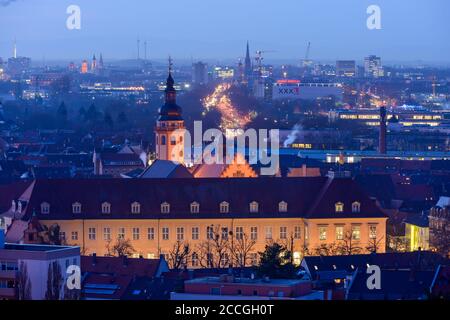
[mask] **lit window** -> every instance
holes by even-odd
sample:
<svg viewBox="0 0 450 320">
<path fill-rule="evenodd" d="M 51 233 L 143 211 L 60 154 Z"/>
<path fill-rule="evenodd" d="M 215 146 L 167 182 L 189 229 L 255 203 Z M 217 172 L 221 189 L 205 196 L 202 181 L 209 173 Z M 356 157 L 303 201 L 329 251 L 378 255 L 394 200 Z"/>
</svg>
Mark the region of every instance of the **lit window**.
<svg viewBox="0 0 450 320">
<path fill-rule="evenodd" d="M 256 226 L 255 227 L 251 227 L 250 233 L 251 237 L 251 240 L 257 240 L 258 234 L 258 230 Z"/>
<path fill-rule="evenodd" d="M 184 239 L 184 228 L 182 227 L 177 227 L 176 229 L 177 241 L 183 241 Z"/>
<path fill-rule="evenodd" d="M 228 253 L 223 253 L 222 258 L 221 256 L 220 262 L 221 266 L 225 267 L 226 266 L 229 264 L 229 257 Z"/>
<path fill-rule="evenodd" d="M 342 226 L 336 226 L 335 232 L 336 236 L 336 240 L 343 240 L 344 238 L 344 227 Z"/>
<path fill-rule="evenodd" d="M 136 202 L 133 202 L 131 205 L 131 213 L 134 214 L 140 214 L 141 210 L 141 206 L 140 203 Z"/>
<path fill-rule="evenodd" d="M 190 212 L 193 213 L 199 213 L 199 203 L 195 202 L 193 202 L 192 204 L 191 202 L 190 208 Z"/>
<path fill-rule="evenodd" d="M 213 226 L 208 226 L 207 229 L 207 239 L 210 240 L 214 239 L 214 230 Z"/>
<path fill-rule="evenodd" d="M 94 228 L 89 228 L 88 231 L 88 239 L 91 240 L 96 240 L 96 229 Z"/>
<path fill-rule="evenodd" d="M 222 227 L 222 239 L 227 240 L 228 238 L 228 227 Z"/>
<path fill-rule="evenodd" d="M 220 205 L 220 213 L 228 213 L 229 211 L 229 203 L 224 201 L 225 202 L 221 202 Z"/>
<path fill-rule="evenodd" d="M 287 202 L 283 201 L 282 200 L 279 204 L 279 212 L 287 212 L 287 204 L 288 206 Z"/>
<path fill-rule="evenodd" d="M 192 240 L 198 240 L 199 238 L 199 227 L 192 227 Z"/>
<path fill-rule="evenodd" d="M 44 214 L 49 214 L 50 212 L 50 207 L 49 203 L 45 202 L 44 201 L 41 205 L 41 213 Z"/>
<path fill-rule="evenodd" d="M 238 240 L 242 240 L 244 235 L 243 227 L 236 227 L 236 239 Z"/>
<path fill-rule="evenodd" d="M 352 226 L 352 239 L 355 240 L 360 240 L 360 226 L 354 225 L 356 226 Z"/>
<path fill-rule="evenodd" d="M 77 202 L 75 203 L 73 203 L 72 206 L 72 210 L 73 214 L 80 214 L 81 212 L 81 203 Z"/>
<path fill-rule="evenodd" d="M 109 227 L 105 227 L 103 230 L 103 237 L 105 241 L 110 241 L 111 239 L 111 229 Z"/>
<path fill-rule="evenodd" d="M 301 261 L 301 253 L 299 252 L 294 252 L 293 255 L 293 261 L 295 265 L 300 265 Z"/>
<path fill-rule="evenodd" d="M 102 214 L 110 214 L 111 212 L 111 204 L 107 202 L 103 202 L 101 206 Z"/>
<path fill-rule="evenodd" d="M 338 213 L 343 212 L 344 210 L 344 204 L 341 202 L 337 202 L 335 205 L 335 212 Z"/>
<path fill-rule="evenodd" d="M 161 213 L 170 213 L 170 204 L 166 202 L 165 202 L 161 204 Z"/>
<path fill-rule="evenodd" d="M 266 240 L 271 240 L 272 238 L 272 227 L 269 226 L 265 228 L 265 236 Z"/>
<path fill-rule="evenodd" d="M 169 228 L 167 227 L 163 227 L 162 230 L 162 239 L 165 240 L 169 240 Z"/>
<path fill-rule="evenodd" d="M 280 239 L 286 239 L 287 237 L 287 227 L 283 226 L 281 227 L 280 228 Z"/>
<path fill-rule="evenodd" d="M 372 239 L 376 239 L 377 237 L 377 229 L 376 225 L 369 225 L 369 238 Z"/>
<path fill-rule="evenodd" d="M 192 267 L 198 267 L 199 265 L 199 257 L 197 253 L 195 252 L 193 252 L 191 256 L 192 262 Z"/>
<path fill-rule="evenodd" d="M 360 212 L 360 208 L 361 206 L 359 202 L 353 202 L 352 205 L 352 212 L 354 213 L 358 213 Z"/>
<path fill-rule="evenodd" d="M 294 239 L 300 239 L 301 237 L 301 227 L 299 226 L 295 226 L 294 229 Z"/>
<path fill-rule="evenodd" d="M 133 240 L 139 240 L 140 238 L 140 229 L 138 227 L 134 227 L 132 230 L 132 234 Z"/>
<path fill-rule="evenodd" d="M 321 226 L 323 227 L 319 227 L 319 240 L 323 241 L 327 239 L 327 227 Z"/>
<path fill-rule="evenodd" d="M 125 228 L 121 227 L 119 227 L 118 230 L 118 238 L 121 239 L 125 239 Z"/>
<path fill-rule="evenodd" d="M 148 228 L 147 232 L 148 240 L 154 240 L 155 236 L 155 229 L 153 227 L 149 227 L 151 228 Z"/>
<path fill-rule="evenodd" d="M 251 202 L 249 206 L 250 208 L 250 212 L 254 213 L 258 212 L 258 208 L 259 206 L 257 202 L 253 201 L 254 202 Z"/>
</svg>

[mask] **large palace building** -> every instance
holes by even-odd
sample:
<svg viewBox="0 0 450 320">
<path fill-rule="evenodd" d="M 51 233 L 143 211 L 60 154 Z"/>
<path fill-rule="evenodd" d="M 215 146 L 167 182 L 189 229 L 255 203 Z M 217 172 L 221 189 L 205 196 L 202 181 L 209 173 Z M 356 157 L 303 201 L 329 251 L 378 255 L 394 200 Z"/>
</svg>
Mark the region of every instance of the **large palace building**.
<svg viewBox="0 0 450 320">
<path fill-rule="evenodd" d="M 312 177 L 308 178 L 250 178 L 144 179 L 53 180 L 36 180 L 17 201 L 24 204 L 22 213 L 16 214 L 23 222 L 37 218 L 41 224 L 49 228 L 56 223 L 60 228 L 60 234 L 67 244 L 79 245 L 83 254 L 108 255 L 108 247 L 120 239 L 129 240 L 136 256 L 153 257 L 163 254 L 169 259 L 177 245 L 181 243 L 189 245 L 191 252 L 187 265 L 191 267 L 205 266 L 200 260 L 216 249 L 218 239 L 245 251 L 244 265 L 254 263 L 258 252 L 263 251 L 266 244 L 274 241 L 290 246 L 294 254 L 294 260 L 298 263 L 304 254 L 318 254 L 319 250 L 331 250 L 337 246 L 345 247 L 350 253 L 367 252 L 376 244 L 378 252 L 385 252 L 386 217 L 380 210 L 374 200 L 370 199 L 351 178 Z"/>
<path fill-rule="evenodd" d="M 305 254 L 349 254 L 385 250 L 386 222 L 387 218 L 373 199 L 369 198 L 352 178 L 315 177 L 289 178 L 268 177 L 250 178 L 257 176 L 250 167 L 236 167 L 240 174 L 228 172 L 225 168 L 220 169 L 221 175 L 211 175 L 206 164 L 194 172 L 193 177 L 174 178 L 99 179 L 35 180 L 20 197 L 13 198 L 10 210 L 0 216 L 7 228 L 6 241 L 37 243 L 47 230 L 46 239 L 55 239 L 55 231 L 64 244 L 80 246 L 82 254 L 123 254 L 153 258 L 163 254 L 170 263 L 180 258 L 183 265 L 190 267 L 226 267 L 233 265 L 245 266 L 257 263 L 258 255 L 269 243 L 277 242 L 288 247 L 293 253 L 294 262 L 298 264 Z M 165 104 L 161 107 L 156 127 L 156 152 L 159 163 L 174 163 L 179 166 L 183 164 L 183 135 L 184 125 L 181 108 L 177 105 L 173 79 L 170 70 L 165 93 Z"/>
</svg>

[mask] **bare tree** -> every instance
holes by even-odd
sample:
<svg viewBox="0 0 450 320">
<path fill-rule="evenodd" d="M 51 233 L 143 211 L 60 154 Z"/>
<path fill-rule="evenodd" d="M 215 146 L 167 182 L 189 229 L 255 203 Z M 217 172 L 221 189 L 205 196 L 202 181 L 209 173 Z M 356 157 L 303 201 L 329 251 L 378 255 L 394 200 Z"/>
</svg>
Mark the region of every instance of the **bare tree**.
<svg viewBox="0 0 450 320">
<path fill-rule="evenodd" d="M 349 255 L 358 254 L 362 252 L 362 248 L 358 245 L 358 241 L 353 237 L 352 232 L 348 231 L 347 232 L 346 231 L 342 240 L 339 240 L 338 247 L 338 251 L 339 251 L 341 255 Z"/>
<path fill-rule="evenodd" d="M 169 253 L 168 263 L 171 269 L 173 269 L 177 270 L 186 265 L 187 261 L 187 260 L 190 256 L 192 251 L 189 243 L 187 242 L 177 241 L 173 246 L 173 247 Z"/>
<path fill-rule="evenodd" d="M 322 244 L 313 249 L 313 253 L 316 255 L 325 256 L 329 256 L 338 255 L 342 254 L 339 246 L 334 243 L 330 243 L 332 244 Z"/>
<path fill-rule="evenodd" d="M 136 252 L 134 248 L 131 243 L 130 239 L 117 238 L 116 242 L 113 245 L 111 240 L 107 241 L 106 248 L 107 252 L 106 256 L 129 256 Z"/>
<path fill-rule="evenodd" d="M 31 283 L 28 274 L 27 266 L 22 260 L 20 263 L 17 282 L 16 291 L 16 295 L 18 300 L 30 300 L 32 299 L 31 292 Z"/>
<path fill-rule="evenodd" d="M 368 244 L 366 248 L 367 251 L 373 253 L 377 253 L 380 248 L 381 243 L 383 239 L 383 237 L 379 238 L 370 238 Z"/>
<path fill-rule="evenodd" d="M 222 229 L 220 225 L 211 225 L 207 239 L 199 244 L 196 248 L 196 252 L 198 253 L 200 266 L 207 268 L 223 268 L 229 266 L 229 232 Z"/>
<path fill-rule="evenodd" d="M 245 233 L 244 233 L 238 237 L 233 237 L 233 241 L 229 242 L 229 250 L 231 254 L 233 259 L 238 267 L 243 267 L 247 266 L 247 263 L 250 258 L 250 254 L 256 243 L 256 240 L 252 239 Z"/>
</svg>

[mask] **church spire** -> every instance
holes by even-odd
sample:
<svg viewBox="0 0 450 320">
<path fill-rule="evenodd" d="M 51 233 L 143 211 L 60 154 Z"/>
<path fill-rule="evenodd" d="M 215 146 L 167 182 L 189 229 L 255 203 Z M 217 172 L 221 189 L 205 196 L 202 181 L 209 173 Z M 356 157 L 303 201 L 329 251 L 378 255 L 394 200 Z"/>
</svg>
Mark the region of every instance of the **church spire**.
<svg viewBox="0 0 450 320">
<path fill-rule="evenodd" d="M 251 61 L 250 54 L 249 43 L 247 40 L 246 55 L 244 63 L 244 68 L 245 76 L 247 81 L 251 78 L 252 72 Z"/>
<path fill-rule="evenodd" d="M 172 76 L 172 72 L 173 64 L 172 59 L 169 55 L 168 74 L 168 76 L 166 81 L 165 98 L 166 103 L 176 103 L 176 91 L 174 87 L 174 80 Z"/>
</svg>

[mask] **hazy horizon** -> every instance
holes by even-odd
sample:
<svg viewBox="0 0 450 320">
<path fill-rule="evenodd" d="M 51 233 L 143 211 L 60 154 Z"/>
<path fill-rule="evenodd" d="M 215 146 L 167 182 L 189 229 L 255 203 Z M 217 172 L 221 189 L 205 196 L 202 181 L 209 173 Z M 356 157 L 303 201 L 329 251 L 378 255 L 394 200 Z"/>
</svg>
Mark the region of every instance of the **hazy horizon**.
<svg viewBox="0 0 450 320">
<path fill-rule="evenodd" d="M 284 0 L 277 3 L 262 3 L 256 0 L 217 2 L 202 0 L 173 0 L 169 2 L 132 0 L 98 1 L 79 0 L 75 2 L 63 0 L 57 2 L 50 0 L 17 0 L 13 1 L 0 1 L 0 29 L 2 33 L 0 40 L 0 57 L 7 58 L 12 56 L 14 39 L 17 40 L 18 56 L 30 56 L 34 61 L 61 61 L 89 59 L 95 54 L 103 53 L 105 60 L 135 59 L 137 55 L 137 38 L 141 40 L 141 59 L 144 55 L 144 41 L 148 42 L 148 59 L 155 61 L 162 60 L 170 54 L 177 60 L 234 61 L 244 56 L 246 40 L 250 41 L 252 55 L 258 49 L 271 51 L 264 54 L 266 63 L 283 60 L 295 62 L 305 57 L 307 42 L 311 42 L 310 58 L 317 61 L 334 61 L 338 59 L 349 59 L 360 61 L 366 56 L 372 54 L 380 56 L 384 62 L 407 63 L 420 62 L 434 64 L 450 64 L 450 43 L 448 39 L 450 20 L 446 17 L 450 11 L 450 0 L 400 0 L 396 1 L 382 0 L 315 0 Z M 81 30 L 67 30 L 66 25 L 66 9 L 71 3 L 81 7 Z M 371 3 L 381 7 L 382 30 L 370 30 L 366 28 L 367 8 Z"/>
</svg>

